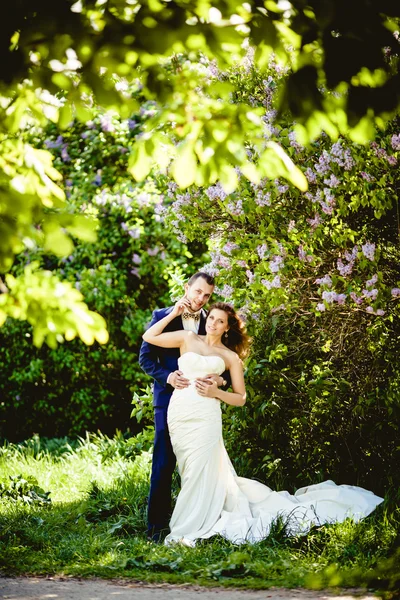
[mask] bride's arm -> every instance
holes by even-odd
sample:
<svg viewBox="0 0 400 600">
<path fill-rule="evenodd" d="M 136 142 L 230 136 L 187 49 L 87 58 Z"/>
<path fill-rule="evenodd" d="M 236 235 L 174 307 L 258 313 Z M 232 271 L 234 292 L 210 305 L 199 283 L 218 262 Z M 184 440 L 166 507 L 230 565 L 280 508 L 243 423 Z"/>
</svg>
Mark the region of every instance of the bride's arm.
<svg viewBox="0 0 400 600">
<path fill-rule="evenodd" d="M 246 401 L 246 396 L 242 360 L 236 355 L 232 360 L 229 369 L 231 377 L 233 392 L 228 392 L 218 388 L 216 382 L 209 384 L 205 384 L 200 392 L 204 396 L 216 398 L 228 404 L 235 406 L 243 406 Z M 198 387 L 195 388 L 199 391 Z"/>
<path fill-rule="evenodd" d="M 189 331 L 181 330 L 163 333 L 163 331 L 169 323 L 183 312 L 184 308 L 184 304 L 179 301 L 170 313 L 163 318 L 152 325 L 142 336 L 143 340 L 155 346 L 166 348 L 173 348 L 182 347 L 190 332 Z"/>
</svg>

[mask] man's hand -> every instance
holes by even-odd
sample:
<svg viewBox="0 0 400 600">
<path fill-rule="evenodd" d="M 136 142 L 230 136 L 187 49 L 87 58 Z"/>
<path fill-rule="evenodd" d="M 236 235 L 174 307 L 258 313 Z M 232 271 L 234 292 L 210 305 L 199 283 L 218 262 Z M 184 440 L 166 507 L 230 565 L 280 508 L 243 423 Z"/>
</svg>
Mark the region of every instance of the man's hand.
<svg viewBox="0 0 400 600">
<path fill-rule="evenodd" d="M 173 314 L 175 318 L 176 317 L 182 315 L 185 310 L 187 310 L 191 311 L 191 304 L 189 300 L 186 296 L 185 296 L 181 298 L 176 302 L 171 314 Z"/>
<path fill-rule="evenodd" d="M 216 381 L 217 387 L 221 387 L 222 386 L 226 383 L 224 379 L 220 375 L 216 374 L 210 374 L 204 377 L 196 379 L 196 383 L 199 382 L 208 383 L 206 384 L 211 384 Z"/>
<path fill-rule="evenodd" d="M 183 372 L 179 370 L 175 370 L 177 371 L 172 372 L 168 378 L 168 383 L 173 387 L 176 389 L 183 389 L 188 387 L 190 383 L 188 379 L 183 376 Z"/>
</svg>

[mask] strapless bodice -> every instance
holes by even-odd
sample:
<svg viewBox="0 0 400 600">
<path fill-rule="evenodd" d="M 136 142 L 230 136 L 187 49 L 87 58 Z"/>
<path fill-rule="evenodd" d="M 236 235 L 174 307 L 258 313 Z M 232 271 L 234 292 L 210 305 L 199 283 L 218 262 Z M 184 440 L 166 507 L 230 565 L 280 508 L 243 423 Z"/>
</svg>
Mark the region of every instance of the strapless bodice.
<svg viewBox="0 0 400 600">
<path fill-rule="evenodd" d="M 203 355 L 190 351 L 179 357 L 178 362 L 179 369 L 184 373 L 185 377 L 192 380 L 199 377 L 203 377 L 209 374 L 214 373 L 219 375 L 225 371 L 225 363 L 221 356 L 213 355 Z"/>
</svg>

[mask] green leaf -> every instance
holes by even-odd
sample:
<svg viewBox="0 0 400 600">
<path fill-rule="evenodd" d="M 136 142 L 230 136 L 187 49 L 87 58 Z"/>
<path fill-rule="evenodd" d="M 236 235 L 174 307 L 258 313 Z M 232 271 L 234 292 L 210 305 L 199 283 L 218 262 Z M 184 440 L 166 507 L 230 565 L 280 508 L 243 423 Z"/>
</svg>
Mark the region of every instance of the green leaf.
<svg viewBox="0 0 400 600">
<path fill-rule="evenodd" d="M 293 162 L 280 145 L 272 141 L 268 141 L 267 148 L 260 157 L 259 164 L 259 172 L 272 179 L 279 177 L 283 177 L 289 181 L 299 189 L 304 192 L 308 190 L 308 183 L 306 178 L 302 172 Z"/>
<path fill-rule="evenodd" d="M 186 144 L 179 149 L 178 155 L 174 161 L 171 168 L 171 173 L 177 184 L 184 189 L 194 183 L 196 175 L 197 165 L 197 159 L 191 142 L 190 144 Z"/>
<path fill-rule="evenodd" d="M 73 119 L 72 108 L 71 104 L 69 102 L 65 102 L 64 106 L 60 109 L 59 114 L 58 124 L 61 130 L 65 129 L 69 126 Z"/>
<path fill-rule="evenodd" d="M 57 256 L 63 257 L 71 254 L 74 247 L 73 243 L 69 237 L 59 228 L 50 231 L 45 234 L 45 250 L 53 253 Z"/>
<path fill-rule="evenodd" d="M 95 242 L 97 239 L 97 235 L 96 231 L 98 224 L 97 220 L 93 219 L 83 215 L 75 215 L 73 219 L 73 223 L 65 228 L 71 233 L 71 234 L 80 239 L 87 242 Z"/>
<path fill-rule="evenodd" d="M 134 146 L 128 162 L 128 172 L 133 176 L 136 181 L 142 181 L 149 173 L 151 169 L 152 163 L 151 157 L 147 154 L 144 143 L 141 141 Z"/>
</svg>

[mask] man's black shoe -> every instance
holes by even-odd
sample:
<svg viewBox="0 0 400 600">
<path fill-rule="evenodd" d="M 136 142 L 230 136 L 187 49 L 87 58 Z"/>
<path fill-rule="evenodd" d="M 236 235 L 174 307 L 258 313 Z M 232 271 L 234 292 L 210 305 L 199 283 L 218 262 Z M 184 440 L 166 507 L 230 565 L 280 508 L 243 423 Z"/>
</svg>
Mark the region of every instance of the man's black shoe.
<svg viewBox="0 0 400 600">
<path fill-rule="evenodd" d="M 163 539 L 166 535 L 168 530 L 166 529 L 155 529 L 155 528 L 150 531 L 147 532 L 147 540 L 156 543 L 162 543 Z"/>
</svg>

